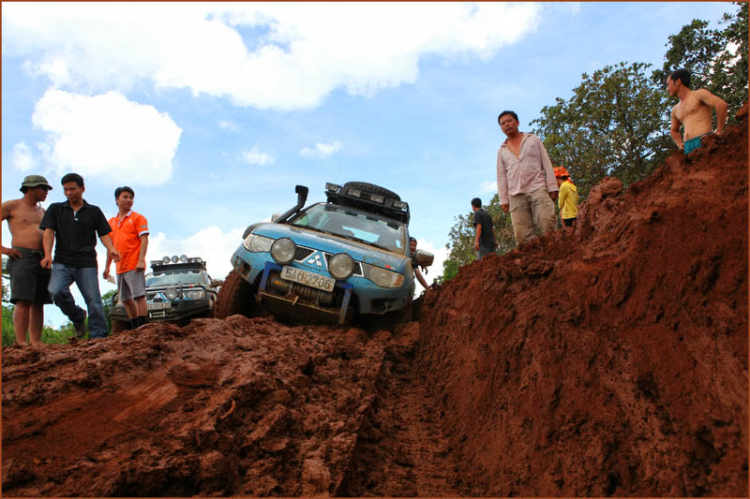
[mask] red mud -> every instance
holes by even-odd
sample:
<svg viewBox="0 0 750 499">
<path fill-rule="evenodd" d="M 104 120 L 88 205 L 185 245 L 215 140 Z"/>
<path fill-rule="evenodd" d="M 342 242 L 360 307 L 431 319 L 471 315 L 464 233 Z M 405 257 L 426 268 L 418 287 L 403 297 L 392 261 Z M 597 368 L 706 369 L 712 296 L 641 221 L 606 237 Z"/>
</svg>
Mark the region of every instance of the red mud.
<svg viewBox="0 0 750 499">
<path fill-rule="evenodd" d="M 182 328 L 157 323 L 98 342 L 49 346 L 42 351 L 6 347 L 2 353 L 2 488 L 4 496 L 208 496 L 239 495 L 438 496 L 443 495 L 606 496 L 748 496 L 747 454 L 748 268 L 747 125 L 709 141 L 688 160 L 676 153 L 646 180 L 625 189 L 612 178 L 595 187 L 579 215 L 579 225 L 525 245 L 501 258 L 491 257 L 463 268 L 457 277 L 425 296 L 418 321 L 401 326 L 395 333 L 367 333 L 356 328 L 286 326 L 268 318 L 199 319 Z"/>
</svg>

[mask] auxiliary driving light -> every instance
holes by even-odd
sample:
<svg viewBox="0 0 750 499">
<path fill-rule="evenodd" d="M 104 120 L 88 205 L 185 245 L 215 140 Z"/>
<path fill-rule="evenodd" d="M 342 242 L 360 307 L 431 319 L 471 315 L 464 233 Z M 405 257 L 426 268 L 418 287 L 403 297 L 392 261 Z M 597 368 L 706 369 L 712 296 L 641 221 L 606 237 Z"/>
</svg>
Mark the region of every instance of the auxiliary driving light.
<svg viewBox="0 0 750 499">
<path fill-rule="evenodd" d="M 279 238 L 272 244 L 270 253 L 274 260 L 281 265 L 285 265 L 291 263 L 294 259 L 297 248 L 296 244 L 290 238 Z"/>
<path fill-rule="evenodd" d="M 355 263 L 351 256 L 345 253 L 340 253 L 333 256 L 328 263 L 328 270 L 332 277 L 338 280 L 345 280 L 353 275 L 355 268 Z"/>
</svg>

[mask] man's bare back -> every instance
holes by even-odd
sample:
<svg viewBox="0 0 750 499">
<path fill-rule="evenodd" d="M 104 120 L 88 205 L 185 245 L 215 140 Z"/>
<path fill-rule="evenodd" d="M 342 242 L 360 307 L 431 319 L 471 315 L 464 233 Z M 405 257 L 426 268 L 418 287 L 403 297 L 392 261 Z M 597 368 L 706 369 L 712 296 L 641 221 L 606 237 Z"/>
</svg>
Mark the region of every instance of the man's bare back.
<svg viewBox="0 0 750 499">
<path fill-rule="evenodd" d="M 19 199 L 7 201 L 2 204 L 2 220 L 7 220 L 8 225 L 12 236 L 11 246 L 38 250 L 42 250 L 42 240 L 43 232 L 39 227 L 45 211 L 38 203 L 31 204 L 23 198 Z"/>
</svg>

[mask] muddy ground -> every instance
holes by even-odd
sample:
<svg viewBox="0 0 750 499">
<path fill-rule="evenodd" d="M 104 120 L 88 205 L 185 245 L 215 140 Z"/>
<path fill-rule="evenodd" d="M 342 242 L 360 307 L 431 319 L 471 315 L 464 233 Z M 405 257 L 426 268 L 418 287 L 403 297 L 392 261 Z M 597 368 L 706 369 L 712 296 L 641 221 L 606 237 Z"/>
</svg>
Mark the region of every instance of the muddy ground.
<svg viewBox="0 0 750 499">
<path fill-rule="evenodd" d="M 612 178 L 597 186 L 579 213 L 579 226 L 527 244 L 500 258 L 493 256 L 463 268 L 455 279 L 426 294 L 417 320 L 389 332 L 369 333 L 355 328 L 287 326 L 268 318 L 199 319 L 185 327 L 153 324 L 97 342 L 49 346 L 43 350 L 11 347 L 2 351 L 2 490 L 4 496 L 303 496 L 324 495 L 351 496 L 748 496 L 748 293 L 747 124 L 709 142 L 687 159 L 676 152 L 646 180 L 625 188 Z"/>
</svg>

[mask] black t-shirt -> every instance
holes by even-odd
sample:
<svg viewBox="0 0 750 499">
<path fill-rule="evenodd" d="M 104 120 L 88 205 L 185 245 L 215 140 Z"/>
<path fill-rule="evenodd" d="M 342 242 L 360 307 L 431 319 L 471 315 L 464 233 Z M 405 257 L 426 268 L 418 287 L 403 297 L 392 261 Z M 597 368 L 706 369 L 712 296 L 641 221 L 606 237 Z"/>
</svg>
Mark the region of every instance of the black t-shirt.
<svg viewBox="0 0 750 499">
<path fill-rule="evenodd" d="M 480 246 L 489 249 L 494 249 L 496 245 L 495 239 L 493 233 L 493 228 L 494 226 L 490 214 L 483 209 L 478 209 L 474 215 L 474 226 L 481 225 Z"/>
<path fill-rule="evenodd" d="M 76 268 L 84 268 L 97 267 L 96 251 L 97 235 L 101 237 L 111 232 L 110 225 L 99 207 L 89 204 L 84 200 L 83 205 L 75 214 L 68 201 L 51 204 L 45 213 L 40 226 L 41 230 L 50 229 L 55 231 L 56 241 L 53 263 L 58 263 Z"/>
</svg>

